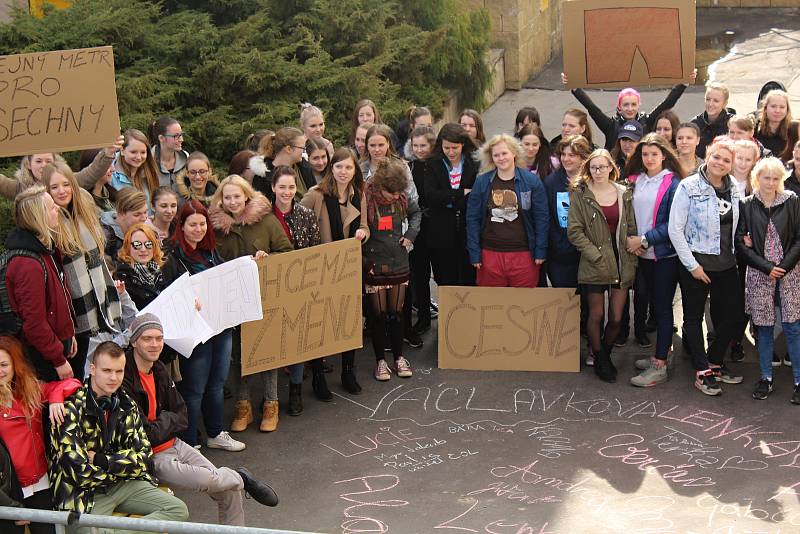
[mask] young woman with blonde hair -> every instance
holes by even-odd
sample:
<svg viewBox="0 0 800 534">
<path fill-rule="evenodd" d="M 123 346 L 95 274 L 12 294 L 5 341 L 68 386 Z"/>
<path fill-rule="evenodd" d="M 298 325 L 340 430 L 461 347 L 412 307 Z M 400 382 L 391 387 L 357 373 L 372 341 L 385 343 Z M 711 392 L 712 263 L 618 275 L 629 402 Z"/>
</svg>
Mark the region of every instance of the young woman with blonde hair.
<svg viewBox="0 0 800 534">
<path fill-rule="evenodd" d="M 56 246 L 55 231 L 59 224 L 60 209 L 43 186 L 35 185 L 19 193 L 15 200 L 15 213 L 16 227 L 8 234 L 5 244 L 6 250 L 23 250 L 24 254 L 16 255 L 9 260 L 6 273 L 6 284 L 11 307 L 22 322 L 20 336 L 29 358 L 41 380 L 49 381 L 74 377 L 69 361 L 77 353 L 77 348 L 69 293 L 62 280 L 61 256 Z"/>
<path fill-rule="evenodd" d="M 243 256 L 251 256 L 258 260 L 270 253 L 279 253 L 293 250 L 293 246 L 285 234 L 279 221 L 272 212 L 272 204 L 261 192 L 256 192 L 248 182 L 238 175 L 231 175 L 223 180 L 213 198 L 208 212 L 210 221 L 216 236 L 216 250 L 224 260 L 230 260 Z M 263 408 L 261 430 L 267 432 L 276 430 L 279 416 L 277 381 L 277 371 L 273 370 L 241 378 L 241 371 L 234 368 L 237 396 L 236 412 L 231 428 L 234 432 L 245 430 L 248 424 L 254 420 L 249 387 L 254 376 L 264 380 Z M 233 360 L 235 367 L 241 365 L 241 330 L 234 327 L 233 336 L 234 355 Z"/>
<path fill-rule="evenodd" d="M 783 190 L 787 172 L 778 158 L 770 157 L 759 161 L 753 170 L 753 194 L 741 201 L 741 215 L 736 233 L 736 248 L 747 264 L 746 271 L 745 309 L 758 331 L 757 342 L 761 376 L 753 392 L 753 399 L 764 400 L 773 390 L 773 369 L 774 327 L 779 320 L 782 324 L 792 368 L 794 389 L 791 398 L 791 403 L 800 404 L 800 271 L 797 267 L 800 256 L 800 200 L 793 192 Z M 775 312 L 780 308 L 780 316 Z"/>
<path fill-rule="evenodd" d="M 539 271 L 547 256 L 548 212 L 545 190 L 538 176 L 520 166 L 524 165 L 518 140 L 508 135 L 502 134 L 493 137 L 480 148 L 484 172 L 477 177 L 467 199 L 466 213 L 467 245 L 470 263 L 477 269 L 477 285 L 501 287 L 537 287 L 539 280 Z"/>
<path fill-rule="evenodd" d="M 755 138 L 776 157 L 782 157 L 789 142 L 789 129 L 792 119 L 789 94 L 781 90 L 771 90 L 765 96 L 758 111 L 757 124 L 755 130 Z"/>
<path fill-rule="evenodd" d="M 325 129 L 325 123 L 322 110 L 310 103 L 304 103 L 300 105 L 300 125 L 307 140 L 314 140 L 320 142 L 328 153 L 329 158 L 333 154 L 334 148 L 332 143 L 324 137 Z"/>
<path fill-rule="evenodd" d="M 105 236 L 97 218 L 95 205 L 90 193 L 79 187 L 71 170 L 67 164 L 58 162 L 46 167 L 43 172 L 43 179 L 51 196 L 60 209 L 60 223 L 55 234 L 56 246 L 63 256 L 63 272 L 67 287 L 70 293 L 75 317 L 75 331 L 78 347 L 76 356 L 70 360 L 74 376 L 82 380 L 90 338 L 99 332 L 118 333 L 116 323 L 122 316 L 122 308 L 114 280 L 104 260 Z"/>
</svg>

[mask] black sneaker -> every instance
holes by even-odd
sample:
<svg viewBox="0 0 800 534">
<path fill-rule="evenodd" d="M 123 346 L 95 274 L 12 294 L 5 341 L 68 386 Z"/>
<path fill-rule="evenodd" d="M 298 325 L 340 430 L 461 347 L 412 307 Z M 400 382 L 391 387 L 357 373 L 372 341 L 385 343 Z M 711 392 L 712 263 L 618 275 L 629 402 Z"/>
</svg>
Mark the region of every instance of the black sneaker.
<svg viewBox="0 0 800 534">
<path fill-rule="evenodd" d="M 620 332 L 620 333 L 614 343 L 615 346 L 620 347 L 624 346 L 626 345 L 629 332 Z"/>
<path fill-rule="evenodd" d="M 421 335 L 427 332 L 432 328 L 430 322 L 417 321 L 414 325 L 412 329 L 420 335 Z"/>
<path fill-rule="evenodd" d="M 647 348 L 652 347 L 652 343 L 649 337 L 646 333 L 640 333 L 635 336 L 637 342 L 641 348 Z"/>
<path fill-rule="evenodd" d="M 752 394 L 752 397 L 757 400 L 765 400 L 773 390 L 773 381 L 762 378 L 757 384 Z"/>
<path fill-rule="evenodd" d="M 792 363 L 789 355 L 788 353 L 784 355 L 782 362 L 784 366 L 791 367 L 792 365 Z"/>
<path fill-rule="evenodd" d="M 793 394 L 791 398 L 791 403 L 796 405 L 800 405 L 800 384 L 796 384 L 794 388 Z"/>
<path fill-rule="evenodd" d="M 423 341 L 419 334 L 413 329 L 407 329 L 404 335 L 404 339 L 410 347 L 415 348 L 419 348 L 423 346 Z"/>
<path fill-rule="evenodd" d="M 277 494 L 270 486 L 256 479 L 250 471 L 244 467 L 240 467 L 235 470 L 241 477 L 243 481 L 244 489 L 252 498 L 261 504 L 272 507 L 276 506 L 279 501 Z"/>
<path fill-rule="evenodd" d="M 715 396 L 720 395 L 722 391 L 715 377 L 713 371 L 709 370 L 697 372 L 694 386 L 703 393 L 710 396 Z"/>
<path fill-rule="evenodd" d="M 775 352 L 773 353 L 772 362 L 772 368 L 776 368 L 781 366 L 782 360 L 780 356 Z"/>
<path fill-rule="evenodd" d="M 717 380 L 729 384 L 738 384 L 743 381 L 743 377 L 739 375 L 736 375 L 729 370 L 724 364 L 720 366 L 712 366 L 711 370 Z"/>
<path fill-rule="evenodd" d="M 730 360 L 733 362 L 740 362 L 744 360 L 744 354 L 743 347 L 741 343 L 738 342 L 731 345 L 730 352 Z"/>
</svg>

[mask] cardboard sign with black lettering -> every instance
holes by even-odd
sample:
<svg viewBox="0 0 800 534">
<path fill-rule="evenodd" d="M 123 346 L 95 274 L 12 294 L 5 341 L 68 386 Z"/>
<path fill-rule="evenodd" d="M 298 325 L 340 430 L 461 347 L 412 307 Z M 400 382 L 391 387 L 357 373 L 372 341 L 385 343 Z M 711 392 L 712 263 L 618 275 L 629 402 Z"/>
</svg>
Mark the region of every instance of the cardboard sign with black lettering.
<svg viewBox="0 0 800 534">
<path fill-rule="evenodd" d="M 64 152 L 112 145 L 120 133 L 112 46 L 0 56 L 0 157 L 49 152 Z"/>
<path fill-rule="evenodd" d="M 570 88 L 583 87 L 618 87 L 688 83 L 695 64 L 696 7 L 694 0 L 570 0 L 562 3 L 562 34 L 564 69 Z"/>
<path fill-rule="evenodd" d="M 242 324 L 242 376 L 247 375 L 345 351 L 362 347 L 362 315 L 361 311 L 362 275 L 361 242 L 356 239 L 348 239 L 282 254 L 272 254 L 259 262 L 259 278 L 264 319 Z"/>
<path fill-rule="evenodd" d="M 502 288 L 445 286 L 438 289 L 440 307 L 438 336 L 439 368 L 481 370 L 547 371 L 578 372 L 580 368 L 580 337 L 579 333 L 580 301 L 573 288 Z"/>
</svg>

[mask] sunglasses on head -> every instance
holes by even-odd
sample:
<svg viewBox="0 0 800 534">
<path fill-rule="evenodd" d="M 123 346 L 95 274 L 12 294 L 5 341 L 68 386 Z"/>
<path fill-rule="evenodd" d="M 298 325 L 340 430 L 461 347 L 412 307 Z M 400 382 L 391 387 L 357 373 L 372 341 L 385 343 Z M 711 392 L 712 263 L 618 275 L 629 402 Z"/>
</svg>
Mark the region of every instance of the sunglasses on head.
<svg viewBox="0 0 800 534">
<path fill-rule="evenodd" d="M 141 250 L 142 248 L 143 247 L 149 250 L 153 249 L 153 242 L 151 241 L 142 242 L 140 241 L 133 241 L 132 240 L 131 245 L 135 250 Z"/>
</svg>

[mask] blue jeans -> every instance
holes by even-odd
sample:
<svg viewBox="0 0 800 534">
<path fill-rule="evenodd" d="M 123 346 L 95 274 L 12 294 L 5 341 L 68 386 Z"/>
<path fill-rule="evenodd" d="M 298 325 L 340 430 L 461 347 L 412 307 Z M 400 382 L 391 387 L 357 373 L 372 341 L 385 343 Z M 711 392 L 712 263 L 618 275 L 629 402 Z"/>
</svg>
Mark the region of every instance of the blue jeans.
<svg viewBox="0 0 800 534">
<path fill-rule="evenodd" d="M 201 412 L 208 437 L 216 437 L 223 429 L 223 419 L 224 399 L 223 386 L 227 378 L 231 361 L 232 331 L 228 329 L 194 348 L 190 358 L 179 357 L 182 380 L 177 386 L 187 406 L 188 426 L 179 436 L 181 440 L 193 446 L 198 444 L 197 420 Z"/>
<path fill-rule="evenodd" d="M 757 348 L 758 348 L 761 377 L 767 379 L 771 380 L 773 375 L 772 360 L 774 349 L 774 341 L 773 336 L 774 326 L 757 326 L 758 335 Z M 792 363 L 792 370 L 795 385 L 800 384 L 800 321 L 790 323 L 782 322 L 785 337 L 790 359 Z"/>
<path fill-rule="evenodd" d="M 305 366 L 305 363 L 297 363 L 289 366 L 290 376 L 290 383 L 295 384 L 303 384 L 303 374 Z"/>
</svg>

